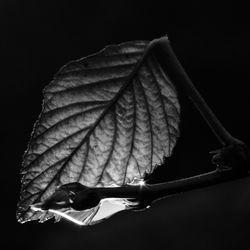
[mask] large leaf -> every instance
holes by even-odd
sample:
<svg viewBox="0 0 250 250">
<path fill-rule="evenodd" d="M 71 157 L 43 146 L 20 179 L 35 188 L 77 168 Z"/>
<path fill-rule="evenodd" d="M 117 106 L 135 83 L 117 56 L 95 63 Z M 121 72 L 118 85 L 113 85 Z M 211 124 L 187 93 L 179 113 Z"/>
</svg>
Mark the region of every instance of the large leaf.
<svg viewBox="0 0 250 250">
<path fill-rule="evenodd" d="M 27 151 L 25 152 L 22 170 L 22 190 L 17 215 L 19 221 L 24 222 L 29 220 L 42 219 L 44 215 L 40 212 L 35 212 L 30 209 L 31 204 L 44 200 L 54 193 L 56 187 L 67 183 L 78 182 L 86 186 L 120 186 L 132 182 L 135 178 L 142 179 L 146 173 L 151 173 L 157 165 L 162 163 L 164 157 L 170 156 L 178 136 L 179 111 L 180 109 L 177 98 L 176 90 L 149 47 L 149 43 L 144 41 L 136 41 L 108 47 L 96 54 L 71 62 L 58 71 L 52 82 L 44 89 L 44 99 L 42 112 L 35 125 Z"/>
</svg>

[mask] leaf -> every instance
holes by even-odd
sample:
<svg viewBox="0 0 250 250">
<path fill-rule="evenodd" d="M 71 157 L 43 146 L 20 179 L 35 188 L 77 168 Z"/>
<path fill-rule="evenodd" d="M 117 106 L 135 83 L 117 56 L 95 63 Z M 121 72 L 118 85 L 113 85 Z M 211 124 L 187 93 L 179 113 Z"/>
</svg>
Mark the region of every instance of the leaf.
<svg viewBox="0 0 250 250">
<path fill-rule="evenodd" d="M 45 200 L 55 192 L 57 186 L 73 182 L 78 182 L 88 187 L 99 186 L 105 187 L 113 185 L 120 186 L 132 182 L 135 178 L 142 179 L 146 173 L 151 173 L 157 165 L 162 163 L 164 157 L 170 156 L 179 134 L 178 126 L 180 109 L 175 88 L 157 60 L 147 41 L 135 41 L 107 47 L 98 53 L 69 63 L 60 69 L 51 82 L 44 90 L 44 98 L 42 111 L 38 120 L 35 125 L 28 148 L 24 155 L 22 170 L 22 186 L 20 200 L 18 206 L 17 217 L 20 222 L 38 219 L 42 220 L 50 218 L 52 215 L 30 210 L 30 205 Z"/>
</svg>

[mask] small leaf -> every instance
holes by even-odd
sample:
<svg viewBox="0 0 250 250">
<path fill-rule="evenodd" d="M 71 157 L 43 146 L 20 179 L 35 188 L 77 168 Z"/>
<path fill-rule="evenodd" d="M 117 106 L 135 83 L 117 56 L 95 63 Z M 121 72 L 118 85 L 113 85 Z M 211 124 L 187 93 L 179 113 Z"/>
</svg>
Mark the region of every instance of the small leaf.
<svg viewBox="0 0 250 250">
<path fill-rule="evenodd" d="M 71 62 L 60 69 L 50 84 L 45 88 L 42 112 L 34 128 L 28 148 L 24 155 L 22 170 L 22 187 L 20 201 L 18 205 L 17 217 L 20 222 L 39 219 L 44 220 L 50 218 L 51 214 L 30 210 L 31 205 L 45 200 L 55 192 L 57 186 L 73 182 L 78 182 L 88 187 L 101 186 L 105 187 L 113 185 L 120 186 L 132 182 L 135 178 L 142 179 L 146 173 L 151 173 L 157 165 L 162 163 L 164 157 L 170 156 L 179 134 L 178 126 L 180 109 L 175 88 L 154 55 L 153 51 L 148 48 L 150 43 L 143 41 L 136 41 L 108 47 L 96 54 Z"/>
</svg>

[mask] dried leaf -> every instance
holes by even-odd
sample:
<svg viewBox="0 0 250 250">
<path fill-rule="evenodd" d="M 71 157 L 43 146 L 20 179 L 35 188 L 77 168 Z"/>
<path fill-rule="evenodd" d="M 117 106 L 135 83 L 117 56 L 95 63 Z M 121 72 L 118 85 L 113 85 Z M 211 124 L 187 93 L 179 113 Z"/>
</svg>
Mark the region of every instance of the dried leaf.
<svg viewBox="0 0 250 250">
<path fill-rule="evenodd" d="M 71 62 L 59 70 L 52 81 L 44 90 L 44 99 L 42 112 L 34 128 L 28 148 L 24 155 L 22 171 L 22 187 L 20 201 L 18 205 L 17 217 L 20 222 L 39 219 L 44 220 L 50 218 L 52 214 L 32 211 L 29 205 L 45 200 L 55 192 L 56 187 L 67 183 L 78 182 L 86 186 L 120 186 L 132 182 L 135 178 L 142 179 L 146 173 L 151 173 L 157 165 L 162 163 L 164 157 L 170 156 L 179 134 L 178 126 L 180 109 L 175 88 L 155 57 L 153 51 L 148 49 L 150 43 L 143 41 L 136 41 L 108 47 L 96 54 Z"/>
</svg>

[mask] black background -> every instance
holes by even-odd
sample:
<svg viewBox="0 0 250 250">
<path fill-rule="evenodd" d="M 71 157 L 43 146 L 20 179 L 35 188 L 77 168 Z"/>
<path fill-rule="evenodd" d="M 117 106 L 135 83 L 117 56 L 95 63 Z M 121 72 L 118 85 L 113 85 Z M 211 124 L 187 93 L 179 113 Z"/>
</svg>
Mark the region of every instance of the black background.
<svg viewBox="0 0 250 250">
<path fill-rule="evenodd" d="M 15 213 L 20 187 L 19 172 L 23 153 L 26 148 L 33 125 L 41 109 L 42 89 L 51 80 L 54 73 L 63 65 L 69 61 L 96 52 L 109 44 L 114 44 L 130 40 L 150 40 L 168 34 L 175 52 L 198 89 L 227 128 L 234 136 L 250 144 L 249 87 L 249 62 L 250 50 L 249 46 L 250 36 L 246 7 L 239 4 L 233 5 L 231 1 L 213 3 L 209 1 L 161 1 L 165 4 L 155 1 L 150 2 L 128 1 L 33 1 L 1 0 L 0 5 L 0 22 L 1 70 L 2 131 L 1 138 L 1 182 L 2 236 L 5 242 L 5 249 L 34 249 L 41 250 L 92 249 L 211 249 L 250 249 L 250 190 L 249 177 L 243 180 L 190 192 L 167 198 L 157 202 L 148 211 L 138 212 L 126 212 L 118 214 L 106 221 L 92 227 L 82 228 L 64 221 L 60 223 L 47 222 L 43 224 L 32 222 L 21 225 L 16 222 Z M 158 168 L 149 181 L 156 182 L 193 175 L 213 169 L 208 152 L 220 146 L 197 112 L 183 96 L 182 101 L 182 133 L 173 156 L 167 167 Z"/>
</svg>

